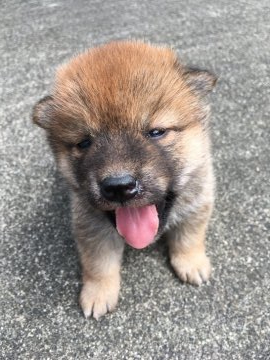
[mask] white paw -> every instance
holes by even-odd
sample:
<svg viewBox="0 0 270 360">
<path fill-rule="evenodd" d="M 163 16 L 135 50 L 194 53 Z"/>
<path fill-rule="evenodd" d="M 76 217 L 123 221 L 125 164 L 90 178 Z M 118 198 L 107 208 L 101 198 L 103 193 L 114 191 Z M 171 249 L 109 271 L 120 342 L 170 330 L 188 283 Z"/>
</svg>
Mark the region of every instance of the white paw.
<svg viewBox="0 0 270 360">
<path fill-rule="evenodd" d="M 85 318 L 92 316 L 97 320 L 108 312 L 110 312 L 114 310 L 117 304 L 120 287 L 120 279 L 115 279 L 110 278 L 108 279 L 104 279 L 97 281 L 89 281 L 85 282 L 81 291 L 80 298 L 80 302 Z"/>
<path fill-rule="evenodd" d="M 176 256 L 172 256 L 171 264 L 179 278 L 184 282 L 199 286 L 205 281 L 209 279 L 211 272 L 211 266 L 209 258 L 203 253 L 195 253 L 191 254 L 179 254 Z"/>
</svg>

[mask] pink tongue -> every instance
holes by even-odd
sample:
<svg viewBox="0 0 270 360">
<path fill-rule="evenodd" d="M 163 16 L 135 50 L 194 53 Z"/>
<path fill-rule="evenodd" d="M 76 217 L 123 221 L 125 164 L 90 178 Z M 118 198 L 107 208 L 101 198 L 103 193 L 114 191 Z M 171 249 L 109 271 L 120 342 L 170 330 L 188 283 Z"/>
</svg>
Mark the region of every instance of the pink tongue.
<svg viewBox="0 0 270 360">
<path fill-rule="evenodd" d="M 141 249 L 147 246 L 153 242 L 154 238 L 157 233 L 159 224 L 158 214 L 155 205 L 143 206 L 145 207 L 136 208 L 124 207 L 116 209 L 116 222 L 117 230 L 121 236 L 123 236 L 128 244 L 137 249 Z"/>
</svg>

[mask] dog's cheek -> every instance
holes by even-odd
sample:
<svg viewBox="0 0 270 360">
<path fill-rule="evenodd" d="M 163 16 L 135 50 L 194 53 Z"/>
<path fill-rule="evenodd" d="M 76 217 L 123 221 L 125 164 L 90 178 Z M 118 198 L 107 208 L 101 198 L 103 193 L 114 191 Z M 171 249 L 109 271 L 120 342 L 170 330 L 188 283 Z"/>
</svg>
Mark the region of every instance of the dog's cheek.
<svg viewBox="0 0 270 360">
<path fill-rule="evenodd" d="M 206 134 L 199 126 L 189 129 L 183 136 L 182 141 L 182 150 L 183 156 L 187 163 L 191 164 L 195 167 L 201 164 L 201 163 L 205 158 L 208 153 L 208 149 L 209 145 Z"/>
<path fill-rule="evenodd" d="M 182 168 L 180 180 L 180 184 L 183 185 L 189 180 L 191 174 L 197 169 L 203 165 L 210 161 L 209 156 L 209 148 L 210 146 L 208 136 L 206 130 L 202 130 L 201 126 L 196 126 L 190 129 L 189 129 L 182 134 L 181 140 L 179 144 L 179 154 L 181 154 Z"/>
<path fill-rule="evenodd" d="M 165 193 L 167 190 L 169 182 L 169 178 L 168 173 L 166 174 L 163 170 L 163 168 L 161 172 L 160 167 L 160 165 L 156 162 L 152 163 L 150 163 L 143 167 L 141 171 L 141 178 L 144 185 L 144 190 L 149 190 L 155 193 Z"/>
<path fill-rule="evenodd" d="M 95 156 L 93 156 L 93 153 L 86 152 L 77 154 L 74 150 L 72 154 L 71 153 L 72 163 L 73 176 L 78 184 L 80 190 L 88 199 L 93 204 L 97 204 L 100 198 L 100 189 L 98 183 L 99 183 L 98 178 L 98 174 L 99 164 L 95 160 Z"/>
<path fill-rule="evenodd" d="M 164 145 L 160 142 L 158 143 L 154 143 L 154 147 L 149 155 L 147 160 L 143 167 L 142 166 L 141 175 L 142 179 L 145 185 L 145 189 L 147 190 L 158 198 L 164 198 L 164 195 L 169 191 L 173 191 L 174 179 L 178 171 L 179 161 L 175 157 L 175 151 L 174 147 L 172 143 Z"/>
<path fill-rule="evenodd" d="M 78 189 L 80 186 L 77 178 L 75 175 L 73 165 L 69 155 L 65 153 L 61 152 L 57 154 L 56 157 L 57 162 L 59 171 L 61 172 L 64 177 L 68 182 L 74 189 Z"/>
</svg>

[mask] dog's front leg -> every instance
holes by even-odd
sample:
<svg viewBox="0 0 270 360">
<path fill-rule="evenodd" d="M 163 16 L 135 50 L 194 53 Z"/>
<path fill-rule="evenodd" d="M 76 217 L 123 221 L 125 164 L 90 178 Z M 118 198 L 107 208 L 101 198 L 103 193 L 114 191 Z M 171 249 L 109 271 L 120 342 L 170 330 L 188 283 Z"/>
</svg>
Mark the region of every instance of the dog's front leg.
<svg viewBox="0 0 270 360">
<path fill-rule="evenodd" d="M 202 208 L 197 214 L 192 216 L 182 223 L 176 228 L 171 229 L 168 234 L 169 246 L 169 252 L 171 264 L 179 278 L 183 281 L 196 285 L 200 285 L 209 279 L 211 271 L 211 266 L 210 261 L 205 252 L 205 236 L 212 207 L 211 205 Z"/>
<path fill-rule="evenodd" d="M 115 239 L 109 238 L 103 239 L 105 238 L 96 239 L 86 238 L 84 242 L 78 241 L 82 268 L 82 277 L 83 285 L 80 296 L 80 303 L 83 311 L 86 318 L 92 315 L 96 319 L 109 312 L 115 309 L 118 301 L 118 297 L 120 289 L 120 271 L 123 248 L 123 244 L 115 244 Z"/>
<path fill-rule="evenodd" d="M 79 251 L 82 268 L 82 279 L 83 285 L 80 296 L 80 303 L 83 311 L 86 318 L 92 316 L 97 320 L 106 313 L 114 310 L 117 305 L 120 287 L 120 270 L 123 251 L 124 247 L 124 243 L 113 227 L 109 224 L 104 223 L 104 219 L 94 218 L 94 220 L 92 215 L 88 220 L 82 216 L 74 216 L 73 223 Z"/>
</svg>

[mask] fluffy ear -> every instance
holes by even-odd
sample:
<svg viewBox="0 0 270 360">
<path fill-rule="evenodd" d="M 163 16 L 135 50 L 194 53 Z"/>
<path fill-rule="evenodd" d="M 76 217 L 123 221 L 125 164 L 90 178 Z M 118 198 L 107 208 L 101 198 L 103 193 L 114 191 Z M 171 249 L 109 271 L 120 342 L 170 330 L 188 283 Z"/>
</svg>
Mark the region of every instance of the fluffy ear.
<svg viewBox="0 0 270 360">
<path fill-rule="evenodd" d="M 33 122 L 39 126 L 45 129 L 49 128 L 52 117 L 53 103 L 53 97 L 51 96 L 45 96 L 45 97 L 38 101 L 34 107 L 33 109 L 32 118 Z"/>
<path fill-rule="evenodd" d="M 217 81 L 217 77 L 213 74 L 206 70 L 201 70 L 193 68 L 189 68 L 185 71 L 183 75 L 186 82 L 192 91 L 199 95 L 200 96 L 205 96 L 212 91 Z"/>
</svg>

